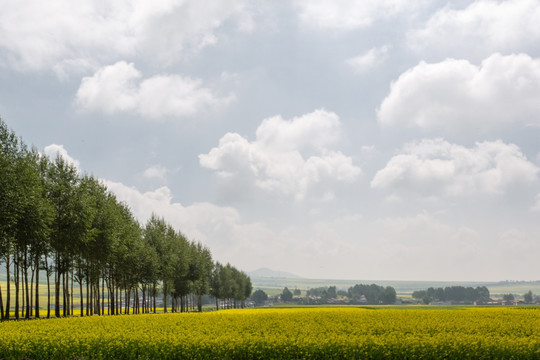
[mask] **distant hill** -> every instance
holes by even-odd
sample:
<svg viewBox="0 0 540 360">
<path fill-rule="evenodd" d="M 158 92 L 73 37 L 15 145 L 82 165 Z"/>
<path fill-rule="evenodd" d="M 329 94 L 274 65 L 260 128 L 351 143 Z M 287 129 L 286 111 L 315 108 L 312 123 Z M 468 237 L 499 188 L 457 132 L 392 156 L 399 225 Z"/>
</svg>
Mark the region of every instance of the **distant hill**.
<svg viewBox="0 0 540 360">
<path fill-rule="evenodd" d="M 250 277 L 257 278 L 282 278 L 297 279 L 301 279 L 301 277 L 291 273 L 279 271 L 272 270 L 272 269 L 265 268 L 261 268 L 247 273 Z"/>
</svg>

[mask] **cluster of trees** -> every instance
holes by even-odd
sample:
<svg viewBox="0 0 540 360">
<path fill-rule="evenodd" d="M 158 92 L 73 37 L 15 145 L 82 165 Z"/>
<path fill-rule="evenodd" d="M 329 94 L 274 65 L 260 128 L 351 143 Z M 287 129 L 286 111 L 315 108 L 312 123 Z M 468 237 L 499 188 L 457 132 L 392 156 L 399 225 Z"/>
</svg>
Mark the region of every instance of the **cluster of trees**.
<svg viewBox="0 0 540 360">
<path fill-rule="evenodd" d="M 336 286 L 332 286 L 328 287 L 320 287 L 316 288 L 308 289 L 305 296 L 313 298 L 314 297 L 319 298 L 325 301 L 325 302 L 330 299 L 334 299 L 338 297 L 337 290 Z"/>
<path fill-rule="evenodd" d="M 348 289 L 348 294 L 351 303 L 361 303 L 365 301 L 369 304 L 395 304 L 397 296 L 394 288 L 390 286 L 385 287 L 374 284 L 368 285 L 358 284 Z"/>
<path fill-rule="evenodd" d="M 539 303 L 540 302 L 540 298 L 535 296 L 530 289 L 527 293 L 523 294 L 523 301 L 527 304 Z M 509 293 L 507 294 L 503 294 L 503 301 L 508 302 L 506 303 L 511 302 L 515 300 L 516 299 L 514 295 L 514 294 Z"/>
<path fill-rule="evenodd" d="M 337 290 L 336 286 L 323 287 L 313 288 L 306 291 L 306 296 L 302 297 L 292 293 L 289 289 L 285 287 L 280 297 L 281 301 L 288 302 L 295 301 L 293 302 L 309 305 L 335 303 L 337 302 L 353 304 L 395 304 L 397 297 L 396 292 L 394 288 L 389 286 L 385 287 L 374 284 L 369 285 L 357 284 L 346 291 L 342 290 Z"/>
<path fill-rule="evenodd" d="M 260 306 L 264 305 L 267 300 L 268 300 L 268 296 L 263 290 L 259 289 L 257 289 L 257 290 L 253 292 L 250 298 L 254 303 L 256 306 Z"/>
<path fill-rule="evenodd" d="M 534 296 L 531 290 L 528 291 L 528 292 L 523 295 L 524 301 L 529 304 L 533 303 L 535 301 Z M 538 298 L 536 298 L 537 303 L 538 302 Z"/>
<path fill-rule="evenodd" d="M 250 294 L 252 289 L 250 277 L 229 264 L 214 263 L 210 251 L 200 243 L 191 241 L 161 218 L 154 216 L 142 227 L 135 219 L 127 205 L 118 201 L 99 180 L 90 175 L 80 174 L 76 168 L 59 156 L 52 160 L 42 155 L 34 148 L 29 148 L 0 120 L 0 264 L 5 264 L 7 285 L 5 289 L 0 288 L 0 316 L 2 320 L 10 317 L 10 311 L 14 309 L 14 317 L 39 317 L 40 301 L 40 276 L 45 276 L 47 285 L 47 317 L 51 317 L 51 305 L 54 304 L 54 316 L 74 315 L 74 308 L 80 308 L 80 315 L 132 313 L 156 311 L 157 301 L 162 302 L 164 311 L 186 311 L 189 304 L 201 311 L 201 297 L 207 293 L 216 298 L 216 304 L 219 309 L 219 300 L 227 307 L 238 307 Z"/>
<path fill-rule="evenodd" d="M 469 303 L 478 302 L 488 302 L 490 299 L 490 293 L 487 287 L 483 286 L 474 288 L 473 287 L 451 286 L 452 287 L 436 288 L 431 287 L 426 290 L 415 291 L 412 293 L 412 297 L 422 301 L 426 304 L 439 301 L 444 302 L 465 302 Z"/>
</svg>

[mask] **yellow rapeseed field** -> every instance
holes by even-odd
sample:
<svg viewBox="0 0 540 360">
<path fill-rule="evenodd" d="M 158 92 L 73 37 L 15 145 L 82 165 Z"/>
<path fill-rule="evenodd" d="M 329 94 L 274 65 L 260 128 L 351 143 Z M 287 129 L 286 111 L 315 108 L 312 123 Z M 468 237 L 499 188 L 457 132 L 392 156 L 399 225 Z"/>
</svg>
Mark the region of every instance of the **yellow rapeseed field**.
<svg viewBox="0 0 540 360">
<path fill-rule="evenodd" d="M 233 310 L 205 313 L 133 315 L 3 322 L 0 326 L 0 358 L 21 359 L 202 359 L 210 358 L 231 359 L 298 359 L 307 358 L 330 359 L 386 359 L 390 358 L 413 359 L 540 359 L 540 308 L 413 308 L 345 308 L 281 308 Z"/>
</svg>

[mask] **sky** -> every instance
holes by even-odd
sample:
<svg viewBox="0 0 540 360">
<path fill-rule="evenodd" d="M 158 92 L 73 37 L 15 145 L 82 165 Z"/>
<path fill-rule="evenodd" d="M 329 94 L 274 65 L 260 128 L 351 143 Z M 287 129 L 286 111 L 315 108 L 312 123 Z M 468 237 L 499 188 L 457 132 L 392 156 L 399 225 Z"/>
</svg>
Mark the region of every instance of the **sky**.
<svg viewBox="0 0 540 360">
<path fill-rule="evenodd" d="M 540 47 L 540 0 L 474 1 L 382 0 L 378 1 L 164 0 L 72 1 L 0 0 L 0 116 L 24 142 L 53 157 L 58 152 L 82 171 L 101 179 L 120 201 L 126 202 L 142 224 L 155 212 L 192 240 L 208 245 L 215 259 L 248 271 L 265 267 L 309 278 L 346 279 L 491 281 L 540 279 Z"/>
</svg>

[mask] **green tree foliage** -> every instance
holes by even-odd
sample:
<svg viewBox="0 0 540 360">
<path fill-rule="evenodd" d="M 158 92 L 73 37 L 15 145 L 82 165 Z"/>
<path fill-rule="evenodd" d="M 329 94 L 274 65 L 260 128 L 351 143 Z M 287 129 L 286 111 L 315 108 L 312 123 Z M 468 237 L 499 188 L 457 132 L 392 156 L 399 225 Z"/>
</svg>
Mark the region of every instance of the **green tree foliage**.
<svg viewBox="0 0 540 360">
<path fill-rule="evenodd" d="M 7 276 L 6 301 L 3 301 L 3 294 L 0 288 L 0 298 L 2 306 L 5 310 L 1 315 L 2 319 L 9 318 L 10 313 L 11 299 L 11 278 L 12 256 L 14 251 L 15 243 L 14 235 L 18 217 L 21 207 L 20 203 L 21 199 L 18 186 L 18 179 L 16 171 L 17 167 L 17 160 L 19 156 L 19 142 L 14 133 L 9 130 L 6 124 L 0 118 L 0 263 L 5 263 Z"/>
<path fill-rule="evenodd" d="M 293 298 L 293 293 L 286 287 L 285 287 L 282 292 L 281 297 L 281 301 L 286 302 L 291 302 Z"/>
<path fill-rule="evenodd" d="M 268 295 L 262 290 L 258 289 L 259 290 L 254 291 L 252 295 L 251 296 L 251 300 L 254 301 L 254 302 L 256 306 L 260 306 L 264 305 L 265 301 L 269 300 L 268 299 Z"/>
<path fill-rule="evenodd" d="M 422 301 L 427 304 L 434 301 L 449 302 L 461 302 L 465 303 L 480 302 L 486 302 L 490 300 L 490 295 L 489 290 L 485 286 L 473 288 L 474 287 L 452 286 L 453 287 L 438 288 L 436 289 L 431 287 L 426 290 L 413 291 L 412 297 Z"/>
<path fill-rule="evenodd" d="M 40 276 L 45 276 L 47 283 L 47 317 L 51 317 L 51 306 L 54 302 L 54 316 L 71 316 L 78 308 L 80 316 L 126 313 L 155 312 L 160 301 L 168 312 L 169 303 L 171 311 L 202 310 L 202 297 L 210 293 L 226 307 L 242 307 L 252 291 L 251 280 L 245 273 L 228 264 L 224 266 L 213 261 L 210 250 L 200 243 L 190 241 L 162 218 L 153 215 L 142 228 L 134 218 L 129 208 L 117 200 L 104 184 L 92 176 L 80 173 L 78 169 L 60 156 L 50 159 L 29 148 L 8 128 L 6 123 L 0 119 L 0 264 L 5 266 L 8 287 L 0 290 L 0 319 L 4 320 L 14 313 L 15 318 L 39 316 Z M 74 304 L 74 292 L 78 292 L 79 302 Z"/>
<path fill-rule="evenodd" d="M 514 300 L 515 299 L 513 295 L 514 294 L 504 294 L 503 296 L 503 300 L 507 302 L 510 302 Z"/>
<path fill-rule="evenodd" d="M 218 262 L 216 262 L 211 275 L 209 284 L 210 288 L 209 294 L 216 299 L 216 307 L 219 311 L 220 308 L 233 308 L 244 307 L 245 301 L 251 294 L 252 290 L 252 286 L 250 278 L 244 272 L 240 271 L 229 264 L 224 265 Z"/>
<path fill-rule="evenodd" d="M 369 304 L 394 304 L 396 300 L 396 293 L 394 288 L 390 287 L 386 287 L 379 286 L 375 284 L 368 285 L 360 284 L 356 284 L 355 286 L 348 289 L 348 295 L 351 303 L 361 303 L 365 301 Z"/>
<path fill-rule="evenodd" d="M 533 294 L 531 290 L 528 291 L 528 292 L 523 295 L 524 299 L 525 302 L 529 304 L 533 302 Z"/>
<path fill-rule="evenodd" d="M 322 287 L 314 288 L 307 290 L 306 295 L 306 299 L 304 299 L 303 303 L 308 304 L 323 304 L 327 303 L 331 299 L 335 299 L 338 297 L 337 293 L 337 289 L 334 285 L 329 287 Z"/>
</svg>

